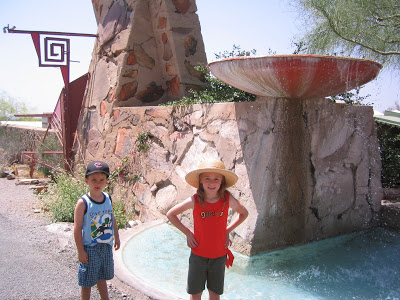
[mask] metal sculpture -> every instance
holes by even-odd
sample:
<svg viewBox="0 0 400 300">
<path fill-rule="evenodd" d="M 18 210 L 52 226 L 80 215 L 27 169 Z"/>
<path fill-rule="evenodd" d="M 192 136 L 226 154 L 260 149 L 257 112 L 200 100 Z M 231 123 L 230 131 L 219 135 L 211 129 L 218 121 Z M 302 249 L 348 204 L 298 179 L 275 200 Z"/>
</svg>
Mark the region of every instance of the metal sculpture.
<svg viewBox="0 0 400 300">
<path fill-rule="evenodd" d="M 70 62 L 70 40 L 66 38 L 61 38 L 57 36 L 97 37 L 96 34 L 75 33 L 61 32 L 38 31 L 16 30 L 14 25 L 11 29 L 8 25 L 2 29 L 4 33 L 11 33 L 30 34 L 32 38 L 39 61 L 39 67 L 59 67 L 61 71 L 65 86 L 58 101 L 54 112 L 50 120 L 48 129 L 54 128 L 63 148 L 64 162 L 64 167 L 66 171 L 71 171 L 71 155 L 74 137 L 73 135 L 77 125 L 77 116 L 80 112 L 80 105 L 74 105 L 71 95 L 69 78 Z M 25 155 L 31 154 L 32 166 L 35 160 L 34 153 L 27 153 L 26 151 Z M 46 131 L 43 142 L 47 135 Z M 81 104 L 83 99 L 79 99 Z M 58 123 L 62 126 L 57 126 Z"/>
</svg>

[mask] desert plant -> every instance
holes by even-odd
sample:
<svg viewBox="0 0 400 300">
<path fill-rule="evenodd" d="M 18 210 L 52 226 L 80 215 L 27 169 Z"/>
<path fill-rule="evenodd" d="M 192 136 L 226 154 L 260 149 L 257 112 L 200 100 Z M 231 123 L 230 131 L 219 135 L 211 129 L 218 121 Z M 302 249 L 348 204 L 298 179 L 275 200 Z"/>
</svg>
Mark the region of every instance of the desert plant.
<svg viewBox="0 0 400 300">
<path fill-rule="evenodd" d="M 146 151 L 149 149 L 150 145 L 150 139 L 153 137 L 150 131 L 143 131 L 138 137 L 136 142 L 136 146 L 138 151 L 142 151 L 142 150 Z"/>
<path fill-rule="evenodd" d="M 398 127 L 377 122 L 376 121 L 376 125 L 380 147 L 382 167 L 381 181 L 384 188 L 400 188 L 400 130 Z"/>
<path fill-rule="evenodd" d="M 74 222 L 74 212 L 76 203 L 81 196 L 89 191 L 84 179 L 84 174 L 85 170 L 83 166 L 78 166 L 75 173 L 60 172 L 55 174 L 54 179 L 48 186 L 46 191 L 42 191 L 39 195 L 39 199 L 42 201 L 44 209 L 49 211 L 53 222 Z M 109 184 L 105 192 L 110 192 L 112 193 L 113 209 L 118 228 L 124 228 L 133 214 L 134 201 L 128 201 L 125 199 L 126 191 L 122 188 L 116 189 L 115 193 L 113 193 L 113 189 L 118 182 L 114 180 L 110 180 L 111 186 Z"/>
<path fill-rule="evenodd" d="M 78 178 L 83 178 L 83 176 L 74 176 L 73 174 L 65 172 L 55 174 L 54 181 L 49 184 L 46 191 L 43 191 L 39 196 L 43 204 L 45 209 L 49 211 L 54 222 L 74 222 L 74 211 L 77 200 L 88 191 L 87 186 L 83 180 Z"/>
</svg>

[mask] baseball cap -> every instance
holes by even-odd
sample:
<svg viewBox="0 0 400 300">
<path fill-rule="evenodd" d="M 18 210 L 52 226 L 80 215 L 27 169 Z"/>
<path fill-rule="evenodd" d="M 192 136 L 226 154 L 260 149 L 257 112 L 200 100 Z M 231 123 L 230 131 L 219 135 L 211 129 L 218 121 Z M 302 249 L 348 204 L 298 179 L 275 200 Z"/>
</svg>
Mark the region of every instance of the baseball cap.
<svg viewBox="0 0 400 300">
<path fill-rule="evenodd" d="M 88 164 L 86 169 L 86 173 L 85 175 L 86 177 L 92 174 L 101 172 L 107 175 L 108 178 L 110 174 L 110 172 L 109 167 L 107 163 L 100 161 L 93 161 Z"/>
</svg>

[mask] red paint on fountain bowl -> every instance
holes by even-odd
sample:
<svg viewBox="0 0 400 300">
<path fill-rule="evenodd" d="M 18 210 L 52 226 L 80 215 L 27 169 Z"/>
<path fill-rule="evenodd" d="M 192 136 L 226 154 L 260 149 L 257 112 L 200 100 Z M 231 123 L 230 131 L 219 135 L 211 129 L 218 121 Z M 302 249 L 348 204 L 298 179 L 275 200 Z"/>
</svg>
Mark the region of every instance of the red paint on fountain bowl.
<svg viewBox="0 0 400 300">
<path fill-rule="evenodd" d="M 210 63 L 209 66 L 211 72 L 215 77 L 228 84 L 237 88 L 259 96 L 276 97 L 281 97 L 291 99 L 315 99 L 339 94 L 351 90 L 364 84 L 374 79 L 378 74 L 383 65 L 367 60 L 354 58 L 344 57 L 309 55 L 274 55 L 276 56 L 252 57 L 240 57 L 224 59 Z"/>
</svg>

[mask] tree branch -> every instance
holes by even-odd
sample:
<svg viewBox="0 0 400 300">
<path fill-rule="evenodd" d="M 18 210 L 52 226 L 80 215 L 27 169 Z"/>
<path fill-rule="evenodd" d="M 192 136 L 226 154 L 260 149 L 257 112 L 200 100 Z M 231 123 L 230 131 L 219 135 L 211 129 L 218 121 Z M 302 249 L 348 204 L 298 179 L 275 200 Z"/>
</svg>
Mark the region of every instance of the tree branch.
<svg viewBox="0 0 400 300">
<path fill-rule="evenodd" d="M 388 55 L 400 55 L 400 51 L 382 51 L 374 48 L 362 42 L 358 41 L 355 40 L 345 36 L 339 32 L 339 31 L 332 20 L 327 12 L 321 8 L 319 8 L 320 13 L 321 12 L 328 22 L 331 29 L 336 35 L 348 42 L 361 46 L 373 52 L 378 53 L 378 54 L 387 56 Z"/>
</svg>

